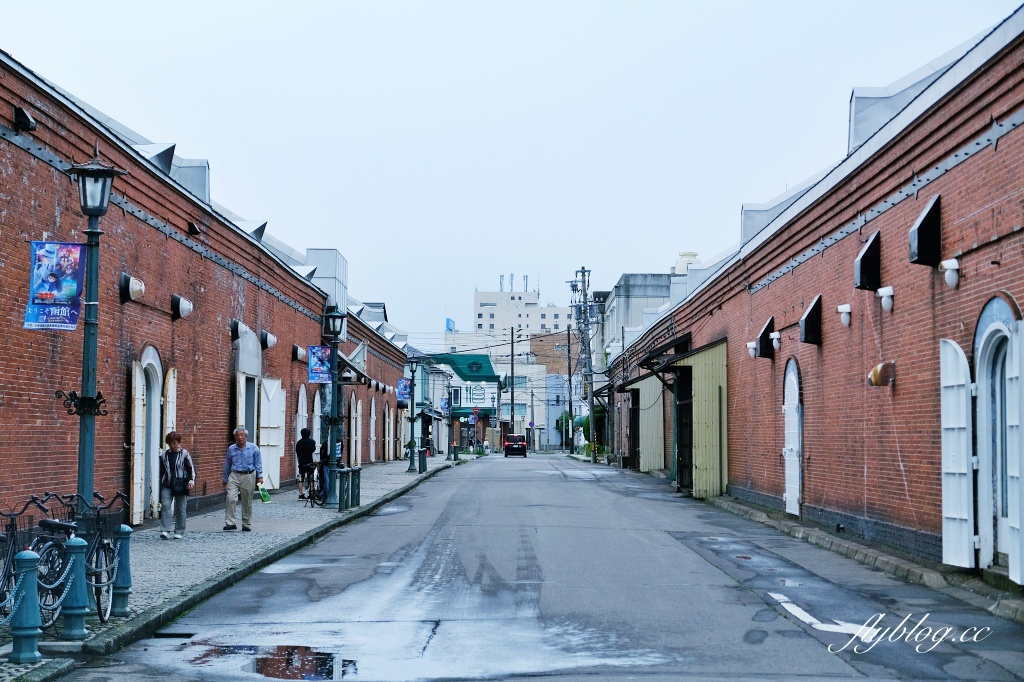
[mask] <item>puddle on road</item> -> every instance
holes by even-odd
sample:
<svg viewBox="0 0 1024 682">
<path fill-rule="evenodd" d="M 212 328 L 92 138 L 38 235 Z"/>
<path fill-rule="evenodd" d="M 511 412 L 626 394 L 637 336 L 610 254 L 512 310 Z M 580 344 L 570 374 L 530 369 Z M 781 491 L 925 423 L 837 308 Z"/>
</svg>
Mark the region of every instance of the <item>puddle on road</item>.
<svg viewBox="0 0 1024 682">
<path fill-rule="evenodd" d="M 391 570 L 375 572 L 370 578 L 317 601 L 308 602 L 285 590 L 270 589 L 248 622 L 208 624 L 190 631 L 202 633 L 178 644 L 166 639 L 147 640 L 148 651 L 127 653 L 164 668 L 215 679 L 357 679 L 405 681 L 439 679 L 479 679 L 534 674 L 600 666 L 623 668 L 679 663 L 679 656 L 641 648 L 621 635 L 571 622 L 543 620 L 538 606 L 544 582 L 528 534 L 521 534 L 516 568 L 504 576 L 481 555 L 475 576 L 468 576 L 453 538 L 430 537 L 419 547 L 402 549 L 383 562 Z M 323 570 L 299 558 L 297 571 L 289 570 L 287 560 L 276 574 L 311 578 Z M 185 619 L 179 628 L 195 627 Z"/>
<path fill-rule="evenodd" d="M 242 668 L 246 672 L 250 672 L 273 679 L 332 680 L 358 674 L 357 661 L 336 657 L 333 653 L 320 651 L 307 646 L 281 646 L 271 647 L 235 646 L 213 646 L 191 661 L 194 666 L 220 658 L 235 657 L 252 660 L 251 664 Z M 339 677 L 334 676 L 337 669 Z"/>
<path fill-rule="evenodd" d="M 411 505 L 406 503 L 392 503 L 381 507 L 369 515 L 372 516 L 386 516 L 406 512 L 411 510 Z"/>
</svg>

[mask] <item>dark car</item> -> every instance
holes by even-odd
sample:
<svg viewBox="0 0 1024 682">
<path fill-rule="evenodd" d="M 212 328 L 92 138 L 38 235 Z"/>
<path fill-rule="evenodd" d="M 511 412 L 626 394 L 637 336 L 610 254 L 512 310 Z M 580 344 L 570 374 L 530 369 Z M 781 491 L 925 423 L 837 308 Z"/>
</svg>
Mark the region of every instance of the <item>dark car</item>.
<svg viewBox="0 0 1024 682">
<path fill-rule="evenodd" d="M 516 455 L 527 456 L 527 444 L 525 435 L 517 434 L 510 434 L 506 436 L 504 443 L 504 453 L 505 457 L 512 455 Z"/>
</svg>

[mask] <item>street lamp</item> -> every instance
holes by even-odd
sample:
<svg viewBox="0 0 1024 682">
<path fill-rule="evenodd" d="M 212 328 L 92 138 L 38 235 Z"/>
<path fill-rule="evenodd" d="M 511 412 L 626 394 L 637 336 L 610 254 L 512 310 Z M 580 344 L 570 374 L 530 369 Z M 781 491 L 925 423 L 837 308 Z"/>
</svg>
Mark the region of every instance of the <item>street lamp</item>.
<svg viewBox="0 0 1024 682">
<path fill-rule="evenodd" d="M 94 488 L 94 468 L 95 416 L 109 414 L 104 408 L 105 400 L 96 387 L 98 320 L 99 240 L 103 233 L 99 228 L 99 218 L 107 212 L 113 180 L 117 175 L 127 175 L 126 171 L 102 164 L 99 160 L 98 141 L 94 148 L 94 158 L 85 164 L 73 165 L 66 172 L 78 181 L 81 210 L 88 219 L 86 253 L 84 336 L 82 364 L 82 393 L 56 391 L 56 397 L 63 398 L 68 414 L 78 414 L 80 418 L 77 489 L 79 496 L 79 511 L 84 512 L 87 501 L 92 499 Z"/>
<path fill-rule="evenodd" d="M 337 469 L 337 458 L 338 428 L 342 422 L 342 418 L 339 414 L 340 405 L 339 386 L 339 363 L 338 359 L 340 338 L 343 330 L 346 314 L 338 310 L 337 306 L 329 306 L 324 315 L 323 335 L 329 338 L 331 349 L 331 391 L 330 414 L 327 421 L 329 427 L 328 440 L 327 498 L 324 505 L 338 505 L 338 501 L 336 481 Z"/>
<path fill-rule="evenodd" d="M 493 419 L 493 424 L 489 423 L 489 427 L 491 431 L 491 435 L 490 439 L 492 452 L 495 452 L 496 444 L 494 440 L 494 429 L 497 427 L 498 423 L 496 408 L 496 395 L 492 394 L 490 398 L 492 405 L 491 419 Z"/>
<path fill-rule="evenodd" d="M 416 409 L 416 402 L 415 383 L 418 366 L 418 360 L 409 358 L 410 374 L 410 398 L 409 402 L 410 416 L 407 418 L 410 423 L 410 440 L 413 444 L 409 456 L 409 466 L 406 471 L 408 473 L 418 473 L 416 460 L 418 442 L 415 433 L 415 424 L 417 420 Z"/>
</svg>

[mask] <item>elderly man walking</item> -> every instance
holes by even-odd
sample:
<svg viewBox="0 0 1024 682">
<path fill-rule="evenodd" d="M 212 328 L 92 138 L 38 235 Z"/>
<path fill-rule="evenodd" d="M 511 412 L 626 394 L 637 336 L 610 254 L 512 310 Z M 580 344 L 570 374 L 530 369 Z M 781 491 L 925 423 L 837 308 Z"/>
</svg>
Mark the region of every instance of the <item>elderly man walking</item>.
<svg viewBox="0 0 1024 682">
<path fill-rule="evenodd" d="M 233 432 L 235 443 L 229 446 L 227 450 L 222 479 L 226 492 L 225 524 L 223 531 L 237 530 L 235 519 L 236 503 L 241 495 L 242 517 L 242 531 L 251 531 L 252 500 L 256 485 L 263 482 L 263 470 L 260 450 L 255 444 L 247 442 L 248 431 L 240 424 Z"/>
</svg>

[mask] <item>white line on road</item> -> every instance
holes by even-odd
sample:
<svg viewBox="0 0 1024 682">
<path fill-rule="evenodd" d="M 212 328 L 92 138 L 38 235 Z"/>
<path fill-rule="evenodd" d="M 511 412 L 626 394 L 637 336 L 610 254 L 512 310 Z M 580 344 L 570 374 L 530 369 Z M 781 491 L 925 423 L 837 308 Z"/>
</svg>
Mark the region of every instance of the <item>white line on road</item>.
<svg viewBox="0 0 1024 682">
<path fill-rule="evenodd" d="M 833 619 L 834 624 L 821 622 L 800 607 L 795 604 L 784 595 L 776 593 L 767 593 L 785 609 L 804 623 L 820 631 L 833 632 L 856 636 L 864 642 L 869 644 L 881 630 L 865 625 L 859 625 Z"/>
</svg>

